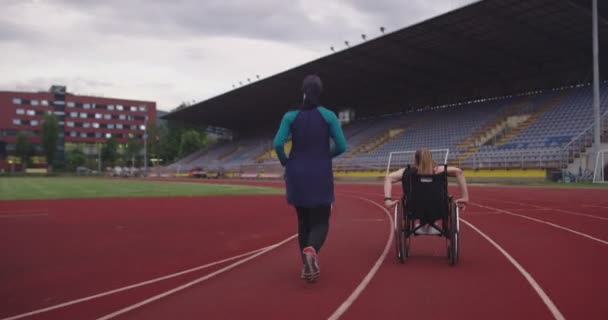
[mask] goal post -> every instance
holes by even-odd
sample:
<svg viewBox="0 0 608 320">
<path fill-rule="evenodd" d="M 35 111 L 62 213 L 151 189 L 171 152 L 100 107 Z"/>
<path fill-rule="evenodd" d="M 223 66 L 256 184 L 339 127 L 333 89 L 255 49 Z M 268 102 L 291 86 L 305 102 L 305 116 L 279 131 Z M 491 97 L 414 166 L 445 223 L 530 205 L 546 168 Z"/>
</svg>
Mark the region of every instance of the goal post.
<svg viewBox="0 0 608 320">
<path fill-rule="evenodd" d="M 399 169 L 404 168 L 408 165 L 413 165 L 414 161 L 414 157 L 416 150 L 407 150 L 405 151 L 394 151 L 389 153 L 387 166 L 386 170 L 386 174 Z M 449 148 L 443 149 L 434 149 L 428 150 L 431 152 L 433 160 L 438 164 L 447 164 L 449 155 Z"/>
<path fill-rule="evenodd" d="M 593 173 L 593 183 L 606 183 L 606 167 L 608 163 L 608 149 L 604 149 L 598 151 L 596 155 L 595 165 Z"/>
</svg>

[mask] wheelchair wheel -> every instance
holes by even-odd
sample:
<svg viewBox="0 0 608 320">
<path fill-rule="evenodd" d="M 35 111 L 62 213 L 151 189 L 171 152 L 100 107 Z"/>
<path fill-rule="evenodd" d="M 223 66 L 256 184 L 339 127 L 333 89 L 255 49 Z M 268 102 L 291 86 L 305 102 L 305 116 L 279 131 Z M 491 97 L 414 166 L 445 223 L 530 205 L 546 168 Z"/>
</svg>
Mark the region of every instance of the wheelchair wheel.
<svg viewBox="0 0 608 320">
<path fill-rule="evenodd" d="M 454 265 L 458 262 L 459 258 L 459 210 L 457 204 L 452 200 L 450 200 L 450 206 L 448 222 L 448 231 L 449 239 L 448 254 L 449 264 Z"/>
<path fill-rule="evenodd" d="M 399 204 L 397 204 L 394 209 L 394 220 L 396 251 L 397 259 L 403 264 L 407 255 L 407 251 L 405 248 L 405 244 L 404 233 L 403 231 L 405 222 L 403 214 L 403 210 Z"/>
</svg>

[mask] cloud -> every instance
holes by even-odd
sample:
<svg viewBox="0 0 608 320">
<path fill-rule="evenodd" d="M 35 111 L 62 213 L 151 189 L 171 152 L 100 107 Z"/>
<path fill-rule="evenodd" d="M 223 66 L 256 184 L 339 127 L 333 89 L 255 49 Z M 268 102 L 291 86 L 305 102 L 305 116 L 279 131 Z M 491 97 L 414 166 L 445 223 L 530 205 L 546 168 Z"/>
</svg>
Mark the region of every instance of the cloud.
<svg viewBox="0 0 608 320">
<path fill-rule="evenodd" d="M 447 11 L 472 1 L 462 0 L 407 1 L 325 0 L 204 0 L 104 0 L 3 0 L 3 13 L 0 17 L 0 73 L 6 76 L 0 80 L 0 89 L 31 88 L 46 89 L 53 84 L 64 84 L 71 90 L 87 93 L 97 93 L 109 96 L 157 101 L 160 108 L 169 110 L 184 101 L 205 99 L 232 89 L 232 85 L 258 74 L 263 78 L 328 54 L 330 46 L 344 49 L 344 40 L 356 45 L 362 41 L 360 35 L 366 33 L 369 39 L 380 35 L 378 28 L 383 25 L 392 31 Z"/>
</svg>

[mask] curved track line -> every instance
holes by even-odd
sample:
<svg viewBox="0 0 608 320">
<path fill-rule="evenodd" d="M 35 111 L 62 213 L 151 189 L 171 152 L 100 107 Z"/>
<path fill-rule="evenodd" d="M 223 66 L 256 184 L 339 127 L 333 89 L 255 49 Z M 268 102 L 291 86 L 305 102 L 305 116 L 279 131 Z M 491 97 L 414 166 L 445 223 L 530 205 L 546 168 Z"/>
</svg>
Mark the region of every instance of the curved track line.
<svg viewBox="0 0 608 320">
<path fill-rule="evenodd" d="M 474 203 L 469 203 L 472 205 L 486 209 L 491 210 L 505 214 L 511 215 L 519 217 L 540 223 L 549 225 L 556 228 L 587 238 L 601 243 L 607 245 L 608 245 L 608 241 L 603 240 L 575 230 L 567 228 L 557 224 L 542 220 L 523 215 L 500 209 L 486 206 Z"/>
<path fill-rule="evenodd" d="M 488 200 L 502 202 L 514 204 L 522 204 L 528 206 L 533 207 L 537 209 L 548 210 L 567 214 L 601 220 L 608 221 L 608 217 L 604 217 L 588 214 L 566 210 L 559 209 L 536 205 L 523 202 L 515 202 L 506 200 L 487 198 L 484 199 Z"/>
<path fill-rule="evenodd" d="M 505 250 L 488 236 L 472 224 L 465 220 L 460 217 L 460 220 L 479 234 L 489 242 L 502 254 L 506 257 L 508 261 L 515 266 L 515 267 L 524 277 L 536 292 L 552 314 L 555 319 L 560 320 L 564 320 L 565 318 L 556 306 L 549 297 L 531 275 Z"/>
<path fill-rule="evenodd" d="M 125 291 L 176 277 L 211 267 L 220 264 L 238 259 L 254 254 L 272 247 L 273 245 L 265 247 L 228 258 L 216 261 L 210 263 L 186 270 L 134 284 L 82 298 L 70 301 L 49 307 L 1 319 L 0 320 L 15 320 L 43 313 L 73 305 L 100 298 Z"/>
<path fill-rule="evenodd" d="M 250 256 L 229 265 L 223 268 L 173 289 L 154 296 L 135 304 L 99 318 L 96 320 L 108 320 L 146 305 L 178 292 L 214 277 L 260 256 L 268 252 L 273 250 L 297 237 L 297 234 L 296 234 L 276 244 L 269 246 Z"/>
<path fill-rule="evenodd" d="M 384 211 L 388 218 L 390 222 L 389 227 L 389 237 L 386 245 L 383 252 L 367 275 L 365 277 L 346 300 L 344 301 L 328 319 L 329 320 L 336 320 L 340 318 L 348 309 L 355 301 L 371 281 L 384 261 L 387 255 L 393 240 L 393 227 L 394 223 L 392 219 L 388 210 L 376 203 L 369 199 L 355 196 L 347 196 L 348 197 L 355 198 L 364 201 L 368 202 L 378 207 Z"/>
</svg>

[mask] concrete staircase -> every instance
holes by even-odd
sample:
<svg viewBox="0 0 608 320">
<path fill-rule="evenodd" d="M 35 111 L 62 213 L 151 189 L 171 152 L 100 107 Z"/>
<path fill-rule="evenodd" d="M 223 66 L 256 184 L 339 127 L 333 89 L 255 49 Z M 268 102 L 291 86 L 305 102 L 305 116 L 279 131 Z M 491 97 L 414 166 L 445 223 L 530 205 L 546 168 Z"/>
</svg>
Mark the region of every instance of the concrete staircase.
<svg viewBox="0 0 608 320">
<path fill-rule="evenodd" d="M 374 151 L 382 146 L 391 140 L 396 138 L 402 135 L 405 131 L 405 129 L 401 128 L 392 129 L 382 133 L 372 138 L 367 142 L 357 147 L 351 155 L 352 156 L 362 153 L 369 153 Z"/>
<path fill-rule="evenodd" d="M 493 145 L 501 146 L 509 142 L 512 138 L 516 136 L 526 129 L 533 123 L 537 120 L 544 114 L 552 109 L 559 103 L 562 98 L 562 95 L 557 95 L 546 103 L 540 108 L 536 111 L 530 114 L 529 115 L 526 120 L 520 123 L 516 126 L 508 129 Z"/>
</svg>

